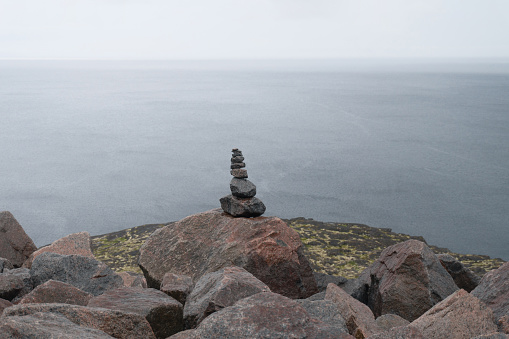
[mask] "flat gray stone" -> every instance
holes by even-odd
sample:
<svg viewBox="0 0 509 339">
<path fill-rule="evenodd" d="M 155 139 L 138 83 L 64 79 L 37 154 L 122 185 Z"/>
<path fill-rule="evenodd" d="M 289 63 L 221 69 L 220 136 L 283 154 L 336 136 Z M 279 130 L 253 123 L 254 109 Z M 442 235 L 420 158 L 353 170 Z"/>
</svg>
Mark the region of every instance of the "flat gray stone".
<svg viewBox="0 0 509 339">
<path fill-rule="evenodd" d="M 255 196 L 256 194 L 256 186 L 250 181 L 246 179 L 233 178 L 230 183 L 230 189 L 232 193 L 233 196 L 240 198 L 250 198 Z"/>
</svg>

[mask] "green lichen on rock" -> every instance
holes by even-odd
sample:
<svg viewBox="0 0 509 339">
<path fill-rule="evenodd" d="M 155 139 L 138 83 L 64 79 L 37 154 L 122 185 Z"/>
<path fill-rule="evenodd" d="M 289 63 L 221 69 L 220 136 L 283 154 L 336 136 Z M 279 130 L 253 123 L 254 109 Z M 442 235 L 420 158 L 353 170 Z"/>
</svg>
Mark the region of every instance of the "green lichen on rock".
<svg viewBox="0 0 509 339">
<path fill-rule="evenodd" d="M 321 222 L 310 219 L 300 218 L 285 220 L 290 227 L 298 232 L 305 248 L 305 253 L 313 269 L 317 272 L 349 278 L 355 278 L 367 267 L 378 258 L 382 250 L 389 246 L 411 239 L 415 239 L 425 242 L 424 238 L 417 236 L 412 236 L 393 232 L 389 229 L 370 227 L 362 224 Z M 169 224 L 153 224 L 139 226 L 112 233 L 92 237 L 92 251 L 96 257 L 117 272 L 126 271 L 142 273 L 137 264 L 140 248 L 147 238 L 157 229 Z M 428 245 L 436 253 L 449 253 L 480 276 L 492 269 L 497 268 L 505 262 L 499 258 L 493 259 L 487 256 L 479 255 L 453 253 L 446 249 Z"/>
<path fill-rule="evenodd" d="M 139 250 L 145 241 L 155 230 L 169 224 L 152 224 L 139 226 L 108 234 L 95 236 L 91 237 L 92 241 L 92 251 L 96 258 L 104 263 L 117 272 L 127 271 L 139 273 L 143 273 L 137 263 L 139 254 Z"/>
<path fill-rule="evenodd" d="M 298 232 L 305 247 L 305 253 L 315 271 L 332 275 L 342 276 L 346 278 L 355 278 L 367 267 L 378 258 L 383 249 L 400 242 L 412 239 L 426 242 L 422 236 L 412 236 L 393 232 L 389 229 L 372 227 L 360 224 L 319 222 L 311 219 L 299 218 L 286 220 L 287 224 Z M 454 253 L 445 248 L 428 245 L 435 253 L 448 253 L 460 261 L 480 276 L 489 271 L 502 265 L 504 261 L 497 258 L 493 259 L 488 256 L 468 254 L 460 254 Z"/>
</svg>

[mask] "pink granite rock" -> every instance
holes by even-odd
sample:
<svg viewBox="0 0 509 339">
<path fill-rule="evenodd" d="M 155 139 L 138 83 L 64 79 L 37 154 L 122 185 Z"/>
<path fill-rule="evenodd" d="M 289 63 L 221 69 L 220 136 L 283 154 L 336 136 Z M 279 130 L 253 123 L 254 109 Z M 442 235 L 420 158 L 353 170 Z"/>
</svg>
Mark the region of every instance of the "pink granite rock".
<svg viewBox="0 0 509 339">
<path fill-rule="evenodd" d="M 16 267 L 21 267 L 28 258 L 37 248 L 30 237 L 25 232 L 21 226 L 10 212 L 6 211 L 0 213 L 0 257 L 7 259 Z"/>
<path fill-rule="evenodd" d="M 63 238 L 57 240 L 50 245 L 41 248 L 37 250 L 33 253 L 30 256 L 25 262 L 23 266 L 29 268 L 31 268 L 33 260 L 39 255 L 46 252 L 50 252 L 65 255 L 79 255 L 88 257 L 95 258 L 92 252 L 91 247 L 91 240 L 89 232 L 80 232 L 78 233 L 71 234 Z"/>
<path fill-rule="evenodd" d="M 345 320 L 349 333 L 359 339 L 367 338 L 370 336 L 383 331 L 376 323 L 375 318 L 371 310 L 365 305 L 352 297 L 342 289 L 333 283 L 330 283 L 326 290 L 325 300 L 330 300 L 336 305 L 341 315 Z"/>
<path fill-rule="evenodd" d="M 476 297 L 461 289 L 434 306 L 420 317 L 409 325 L 415 327 L 421 331 L 425 338 L 440 338 L 457 339 L 470 338 L 481 335 L 493 333 L 497 331 L 497 327 L 495 323 L 492 310 L 488 307 Z"/>
<path fill-rule="evenodd" d="M 188 296 L 191 292 L 194 286 L 194 284 L 191 277 L 186 275 L 181 275 L 172 273 L 168 273 L 164 275 L 160 290 L 170 296 L 174 298 L 185 306 L 185 304 Z"/>
<path fill-rule="evenodd" d="M 4 309 L 8 307 L 13 306 L 13 305 L 10 301 L 3 299 L 0 298 L 0 317 L 2 314 Z"/>
<path fill-rule="evenodd" d="M 471 293 L 484 302 L 493 310 L 494 314 L 497 319 L 509 313 L 509 262 L 506 262 L 500 267 L 485 274 L 479 284 Z"/>
<path fill-rule="evenodd" d="M 274 292 L 293 298 L 306 298 L 318 292 L 316 282 L 310 265 L 304 254 L 299 235 L 283 221 L 276 217 L 236 218 L 217 209 L 190 216 L 176 223 L 157 230 L 149 237 L 140 250 L 139 264 L 144 273 L 149 287 L 160 288 L 163 277 L 168 272 L 178 274 L 190 275 L 195 282 L 206 273 L 215 271 L 228 266 L 238 266 L 245 269 L 267 285 Z"/>
<path fill-rule="evenodd" d="M 416 319 L 434 305 L 444 299 L 458 289 L 451 276 L 444 268 L 437 257 L 424 242 L 412 239 L 389 247 L 382 251 L 379 258 L 368 268 L 369 274 L 368 306 L 372 309 L 375 317 L 385 314 L 396 314 L 407 320 L 412 321 Z"/>
<path fill-rule="evenodd" d="M 143 275 L 132 272 L 129 272 L 125 271 L 123 272 L 117 273 L 122 279 L 125 287 L 138 287 L 147 288 L 147 285 L 146 280 Z"/>
<path fill-rule="evenodd" d="M 69 284 L 62 282 L 53 280 L 49 280 L 43 284 L 38 286 L 28 294 L 23 297 L 19 302 L 19 304 L 37 303 L 60 303 L 78 305 L 86 306 L 93 295 L 83 291 Z"/>
<path fill-rule="evenodd" d="M 94 307 L 103 308 L 138 314 L 147 320 L 157 338 L 164 338 L 183 330 L 183 306 L 179 302 L 160 291 L 151 288 L 129 287 L 123 287 L 118 289 L 107 291 L 105 293 L 90 300 L 88 307 Z"/>
<path fill-rule="evenodd" d="M 113 337 L 120 339 L 155 339 L 154 333 L 146 319 L 142 315 L 103 308 L 86 307 L 77 305 L 46 303 L 48 304 L 27 304 L 15 305 L 4 310 L 3 317 L 35 315 L 38 313 L 52 313 L 63 316 L 75 324 L 85 327 L 96 329 L 104 332 Z"/>
</svg>

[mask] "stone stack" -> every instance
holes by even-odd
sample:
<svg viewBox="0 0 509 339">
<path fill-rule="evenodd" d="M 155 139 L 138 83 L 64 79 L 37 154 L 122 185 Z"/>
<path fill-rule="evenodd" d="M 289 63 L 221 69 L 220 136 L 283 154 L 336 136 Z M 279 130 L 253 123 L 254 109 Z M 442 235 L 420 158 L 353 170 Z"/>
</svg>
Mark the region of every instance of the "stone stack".
<svg viewBox="0 0 509 339">
<path fill-rule="evenodd" d="M 227 213 L 235 217 L 254 217 L 262 215 L 265 211 L 266 207 L 261 200 L 255 197 L 256 193 L 256 186 L 251 181 L 247 180 L 248 176 L 247 171 L 245 168 L 244 158 L 241 151 L 236 148 L 232 149 L 231 168 L 231 173 L 234 178 L 230 181 L 230 189 L 232 194 L 224 197 L 220 199 L 222 209 Z"/>
</svg>

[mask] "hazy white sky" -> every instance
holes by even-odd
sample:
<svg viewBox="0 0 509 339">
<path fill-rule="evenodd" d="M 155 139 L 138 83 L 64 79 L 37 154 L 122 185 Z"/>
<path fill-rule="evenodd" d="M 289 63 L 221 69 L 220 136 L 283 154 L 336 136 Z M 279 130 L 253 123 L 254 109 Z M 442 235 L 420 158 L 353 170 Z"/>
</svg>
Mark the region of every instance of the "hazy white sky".
<svg viewBox="0 0 509 339">
<path fill-rule="evenodd" d="M 509 57 L 509 0 L 229 0 L 0 0 L 0 59 L 13 58 L 178 59 L 259 58 L 444 57 Z"/>
</svg>

